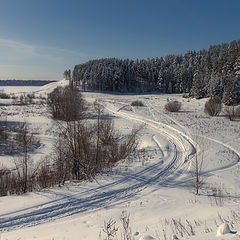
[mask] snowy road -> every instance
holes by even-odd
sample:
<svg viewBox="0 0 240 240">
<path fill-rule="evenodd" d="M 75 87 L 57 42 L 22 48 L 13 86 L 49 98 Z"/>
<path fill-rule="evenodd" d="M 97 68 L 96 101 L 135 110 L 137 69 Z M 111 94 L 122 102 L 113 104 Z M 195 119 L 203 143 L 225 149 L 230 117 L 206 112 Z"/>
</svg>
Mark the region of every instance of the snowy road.
<svg viewBox="0 0 240 240">
<path fill-rule="evenodd" d="M 80 239 L 95 239 L 107 219 L 117 219 L 122 210 L 130 213 L 135 225 L 133 229 L 148 234 L 147 225 L 157 223 L 159 219 L 176 217 L 182 218 L 183 213 L 195 219 L 195 213 L 198 212 L 203 220 L 207 219 L 214 219 L 219 210 L 213 206 L 213 202 L 210 198 L 211 208 L 209 208 L 209 199 L 208 192 L 201 191 L 202 195 L 195 199 L 192 193 L 193 184 L 191 172 L 193 160 L 196 152 L 200 158 L 204 155 L 204 162 L 207 166 L 204 171 L 209 189 L 211 189 L 211 185 L 224 191 L 229 201 L 228 209 L 236 205 L 239 198 L 237 194 L 239 183 L 239 163 L 240 159 L 239 142 L 239 122 L 230 122 L 222 117 L 209 118 L 202 112 L 204 101 L 186 100 L 179 95 L 174 96 L 183 104 L 183 109 L 178 113 L 165 113 L 164 106 L 170 96 L 166 95 L 118 95 L 95 93 L 84 93 L 84 97 L 90 104 L 98 100 L 114 120 L 114 126 L 124 137 L 136 126 L 144 125 L 140 135 L 139 151 L 131 161 L 120 161 L 111 173 L 107 172 L 92 181 L 84 182 L 70 182 L 60 188 L 56 187 L 17 196 L 8 196 L 0 198 L 0 238 L 12 240 L 19 239 Z M 38 109 L 34 106 L 25 106 L 21 111 L 20 117 L 24 120 L 26 112 L 27 119 L 36 132 L 40 132 L 39 137 L 43 145 L 34 152 L 34 158 L 41 161 L 41 157 L 51 154 L 55 131 L 53 126 L 54 122 L 46 114 L 46 109 Z M 19 109 L 9 105 L 9 110 L 13 115 L 10 121 L 19 121 Z M 140 100 L 144 103 L 145 107 L 135 107 L 130 104 L 135 100 Z M 44 95 L 52 90 L 53 86 L 47 86 L 38 91 Z M 76 233 L 74 238 L 68 233 L 72 231 Z M 153 233 L 157 228 L 152 228 Z"/>
<path fill-rule="evenodd" d="M 127 120 L 145 124 L 145 126 L 153 131 L 152 140 L 156 145 L 159 151 L 158 161 L 145 167 L 143 170 L 133 173 L 124 172 L 119 174 L 118 179 L 107 184 L 98 186 L 90 189 L 65 196 L 58 197 L 54 200 L 50 201 L 24 209 L 0 215 L 0 232 L 11 231 L 22 228 L 33 226 L 78 214 L 85 212 L 93 212 L 100 209 L 118 205 L 135 198 L 138 193 L 144 191 L 145 194 L 152 190 L 153 185 L 157 190 L 163 183 L 171 184 L 171 181 L 175 181 L 178 174 L 174 175 L 178 170 L 187 169 L 188 161 L 195 152 L 194 144 L 191 138 L 182 132 L 157 121 L 122 111 L 115 110 L 113 105 L 105 101 L 104 105 L 106 109 L 116 116 L 123 118 Z M 168 142 L 168 150 L 161 149 L 161 144 L 159 140 L 163 138 Z"/>
</svg>

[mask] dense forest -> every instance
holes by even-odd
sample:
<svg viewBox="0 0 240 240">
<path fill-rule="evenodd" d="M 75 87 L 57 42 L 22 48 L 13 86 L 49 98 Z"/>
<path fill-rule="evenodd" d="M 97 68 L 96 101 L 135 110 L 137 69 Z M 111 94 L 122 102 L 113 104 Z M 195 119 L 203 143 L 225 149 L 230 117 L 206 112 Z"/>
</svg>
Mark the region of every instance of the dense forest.
<svg viewBox="0 0 240 240">
<path fill-rule="evenodd" d="M 0 80 L 0 86 L 42 86 L 52 82 L 58 81 L 56 80 L 18 80 L 12 79 L 10 80 Z"/>
<path fill-rule="evenodd" d="M 218 45 L 210 46 L 208 50 L 193 51 L 189 51 L 183 55 L 169 55 L 164 58 L 163 57 L 144 60 L 135 60 L 111 58 L 95 60 L 89 61 L 83 64 L 76 65 L 72 73 L 72 84 L 80 86 L 85 90 L 114 91 L 115 92 L 134 92 L 138 93 L 145 92 L 181 93 L 197 98 L 210 97 L 214 97 L 221 98 L 224 103 L 229 104 L 240 103 L 240 40 Z M 70 73 L 66 71 L 67 75 Z"/>
</svg>

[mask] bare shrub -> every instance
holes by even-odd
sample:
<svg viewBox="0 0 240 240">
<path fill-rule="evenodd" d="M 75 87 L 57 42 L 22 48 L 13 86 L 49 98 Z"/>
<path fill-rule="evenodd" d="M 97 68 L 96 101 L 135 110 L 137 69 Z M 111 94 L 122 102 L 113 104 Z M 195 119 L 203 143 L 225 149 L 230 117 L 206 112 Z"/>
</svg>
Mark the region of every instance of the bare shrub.
<svg viewBox="0 0 240 240">
<path fill-rule="evenodd" d="M 47 103 L 53 118 L 58 120 L 69 121 L 78 120 L 82 118 L 86 109 L 86 106 L 81 94 L 78 89 L 67 86 L 68 87 L 58 87 L 53 90 L 54 91 L 49 94 L 48 93 Z"/>
<path fill-rule="evenodd" d="M 118 136 L 114 130 L 111 120 L 101 120 L 99 127 L 99 143 L 98 156 L 96 153 L 97 148 L 96 143 L 96 127 L 87 125 L 80 121 L 65 122 L 58 126 L 61 130 L 57 139 L 56 139 L 54 151 L 54 160 L 53 164 L 50 164 L 51 160 L 47 159 L 37 166 L 33 164 L 28 152 L 31 151 L 31 147 L 34 142 L 33 135 L 26 126 L 20 129 L 20 133 L 16 136 L 18 143 L 22 145 L 22 149 L 19 153 L 19 158 L 14 161 L 16 169 L 14 172 L 7 169 L 0 169 L 0 196 L 11 194 L 21 194 L 26 192 L 50 187 L 58 184 L 60 186 L 65 183 L 66 180 L 77 179 L 88 179 L 99 173 L 105 169 L 109 169 L 121 158 L 129 155 L 134 150 L 133 146 L 135 146 L 134 142 L 136 138 L 136 131 L 128 136 L 125 141 L 120 141 Z M 124 148 L 129 151 L 124 154 L 120 151 Z M 123 215 L 124 220 L 127 224 L 127 219 L 125 215 Z"/>
<path fill-rule="evenodd" d="M 15 171 L 11 171 L 7 169 L 1 169 L 0 172 L 0 196 L 4 196 L 14 194 L 21 194 L 27 192 L 31 192 L 31 191 L 49 187 L 57 184 L 56 172 L 52 166 L 45 161 L 38 166 L 31 166 L 31 171 L 29 171 L 29 164 L 28 167 L 28 175 L 27 179 L 26 177 L 23 173 L 24 167 L 21 166 L 20 162 L 16 162 L 17 164 L 17 170 Z"/>
<path fill-rule="evenodd" d="M 144 127 L 143 125 L 138 128 L 133 129 L 131 133 L 122 143 L 119 147 L 119 157 L 122 159 L 126 158 L 129 155 L 135 151 L 138 145 L 138 140 L 139 134 L 143 127 Z"/>
<path fill-rule="evenodd" d="M 54 145 L 53 159 L 54 161 L 54 168 L 56 172 L 56 178 L 59 186 L 64 185 L 65 181 L 69 179 L 70 179 L 71 173 L 71 163 L 72 162 L 68 161 L 68 157 L 67 152 L 65 148 L 66 142 L 64 138 L 64 137 L 61 136 L 61 132 L 58 137 L 56 139 Z"/>
<path fill-rule="evenodd" d="M 89 179 L 93 177 L 97 174 L 110 169 L 119 160 L 127 157 L 135 151 L 137 146 L 138 134 L 141 128 L 133 130 L 131 134 L 124 138 L 120 137 L 116 132 L 112 120 L 106 116 L 102 116 L 102 109 L 97 107 L 98 121 L 94 124 L 90 124 L 81 118 L 76 120 L 69 120 L 79 117 L 79 115 L 72 115 L 71 118 L 65 118 L 65 121 L 57 121 L 58 127 L 58 136 L 55 141 L 53 154 L 51 155 L 52 165 L 49 160 L 44 161 L 41 165 L 37 166 L 34 165 L 29 155 L 30 151 L 34 150 L 36 144 L 40 142 L 34 137 L 33 133 L 26 124 L 21 125 L 14 137 L 15 143 L 18 147 L 17 149 L 19 157 L 15 162 L 16 171 L 7 175 L 5 174 L 0 174 L 0 195 L 13 194 L 19 194 L 52 186 L 57 184 L 60 186 L 68 180 L 77 179 Z M 64 112 L 63 117 L 66 116 Z"/>
<path fill-rule="evenodd" d="M 20 95 L 19 99 L 19 103 L 22 105 L 26 105 L 35 103 L 33 101 L 34 98 L 35 100 L 35 96 L 34 93 L 30 93 L 26 95 L 27 94 L 24 94 Z M 16 98 L 14 98 L 12 99 L 17 100 L 17 97 L 14 97 Z"/>
<path fill-rule="evenodd" d="M 236 107 L 237 106 L 225 106 L 224 111 L 226 119 L 227 118 L 231 121 L 235 120 L 240 119 L 240 106 Z"/>
<path fill-rule="evenodd" d="M 103 108 L 97 101 L 93 104 L 97 115 L 97 120 L 95 124 L 91 125 L 82 119 L 72 121 L 58 122 L 58 138 L 56 139 L 54 153 L 55 165 L 58 170 L 58 174 L 57 174 L 59 185 L 63 184 L 69 178 L 81 180 L 82 179 L 88 179 L 105 170 L 111 169 L 114 164 L 121 159 L 125 158 L 131 154 L 136 150 L 138 133 L 140 129 L 135 130 L 124 140 L 120 140 L 119 137 L 114 128 L 113 122 L 110 118 L 103 114 Z"/>
<path fill-rule="evenodd" d="M 14 100 L 18 99 L 18 97 L 13 93 L 12 95 L 11 93 L 11 98 Z"/>
<path fill-rule="evenodd" d="M 26 105 L 27 104 L 27 100 L 25 94 L 21 95 L 20 95 L 19 99 L 19 103 L 22 105 Z"/>
<path fill-rule="evenodd" d="M 115 222 L 112 218 L 110 219 L 106 222 L 104 220 L 104 225 L 102 230 L 104 234 L 105 232 L 106 237 L 103 238 L 105 240 L 111 240 L 118 239 L 127 240 L 131 240 L 135 239 L 132 235 L 132 233 L 130 225 L 130 216 L 127 212 L 123 211 L 122 212 L 120 219 L 122 224 L 122 228 L 120 228 L 122 230 L 120 238 L 118 238 L 120 234 L 117 234 L 119 231 L 119 227 L 116 226 L 116 220 Z M 102 238 L 98 238 L 101 239 L 103 239 Z"/>
<path fill-rule="evenodd" d="M 41 93 L 39 97 L 39 98 L 44 101 L 46 100 L 46 97 L 44 95 L 43 97 Z"/>
<path fill-rule="evenodd" d="M 235 120 L 236 119 L 236 115 L 235 106 L 225 106 L 224 111 L 226 119 L 227 118 L 231 121 Z"/>
<path fill-rule="evenodd" d="M 202 187 L 204 183 L 203 169 L 204 157 L 204 150 L 202 150 L 201 156 L 200 158 L 199 153 L 198 146 L 196 146 L 196 151 L 194 159 L 193 157 L 192 160 L 191 165 L 193 185 L 194 189 L 195 195 L 198 195 L 200 190 Z"/>
<path fill-rule="evenodd" d="M 211 205 L 214 205 L 222 207 L 224 204 L 224 187 L 223 185 L 217 186 L 216 185 L 211 187 L 210 187 L 208 195 L 209 199 L 210 199 Z"/>
<path fill-rule="evenodd" d="M 4 90 L 0 90 L 0 98 L 3 99 L 9 99 L 12 97 L 10 95 L 4 92 Z"/>
<path fill-rule="evenodd" d="M 35 94 L 34 93 L 30 93 L 26 95 L 26 102 L 29 102 L 27 103 L 32 104 L 33 103 L 33 99 L 35 99 Z"/>
<path fill-rule="evenodd" d="M 215 98 L 211 98 L 205 103 L 204 112 L 207 114 L 211 116 L 215 116 L 219 115 L 222 109 L 222 104 L 221 99 Z"/>
<path fill-rule="evenodd" d="M 235 97 L 227 97 L 229 98 L 222 102 L 227 106 L 232 106 L 237 104 L 238 102 L 237 98 Z"/>
<path fill-rule="evenodd" d="M 59 182 L 64 182 L 66 180 L 65 171 L 69 168 L 72 178 L 80 180 L 81 179 L 86 179 L 92 172 L 95 165 L 95 160 L 93 164 L 93 159 L 95 154 L 95 150 L 94 146 L 92 128 L 89 128 L 84 124 L 80 121 L 73 121 L 71 122 L 67 122 L 59 125 L 59 133 L 57 141 L 55 145 L 56 166 L 60 172 L 59 171 L 60 177 Z"/>
<path fill-rule="evenodd" d="M 179 101 L 175 100 L 171 101 L 170 101 L 164 106 L 166 107 L 164 107 L 166 111 L 171 112 L 177 112 L 181 109 L 181 105 L 182 105 Z"/>
<path fill-rule="evenodd" d="M 140 106 L 140 107 L 144 106 L 143 102 L 139 100 L 135 100 L 137 101 L 133 101 L 131 104 L 131 106 Z"/>
<path fill-rule="evenodd" d="M 237 108 L 236 106 L 235 113 L 235 117 L 238 119 L 240 119 L 240 106 L 238 106 Z"/>
<path fill-rule="evenodd" d="M 118 228 L 117 226 L 116 228 L 116 221 L 112 220 L 114 219 L 109 219 L 109 221 L 108 222 L 104 222 L 104 226 L 103 231 L 106 235 L 106 236 L 105 240 L 114 240 L 117 234 Z"/>
<path fill-rule="evenodd" d="M 22 182 L 21 187 L 22 185 L 22 190 L 25 194 L 29 189 L 28 183 L 30 182 L 29 179 L 30 175 L 29 170 L 32 163 L 32 161 L 29 155 L 29 151 L 33 150 L 33 146 L 36 144 L 39 144 L 39 140 L 35 137 L 33 133 L 30 129 L 26 123 L 24 123 L 19 129 L 17 134 L 16 135 L 15 139 L 19 146 L 19 159 L 15 161 L 15 165 L 18 172 L 18 175 L 21 176 Z"/>
<path fill-rule="evenodd" d="M 8 140 L 9 135 L 7 131 L 6 132 L 7 126 L 7 121 L 5 120 L 0 119 L 0 141 L 5 142 L 6 142 L 7 138 Z"/>
<path fill-rule="evenodd" d="M 21 182 L 17 175 L 16 174 L 12 174 L 9 170 L 9 172 L 5 172 L 8 170 L 4 169 L 1 169 L 0 172 L 1 172 L 0 177 L 0 196 L 4 196 L 16 193 L 20 193 L 20 182 Z"/>
<path fill-rule="evenodd" d="M 33 175 L 35 178 L 35 184 L 33 185 L 35 189 L 40 188 L 38 189 L 48 188 L 57 184 L 58 182 L 57 175 L 58 171 L 53 166 L 49 164 L 49 160 L 47 157 L 46 160 L 36 169 L 36 173 Z"/>
<path fill-rule="evenodd" d="M 131 154 L 136 150 L 137 142 L 138 138 L 137 137 L 140 130 L 134 130 L 125 140 L 121 140 L 114 128 L 112 120 L 104 118 L 99 120 L 95 125 L 90 125 L 80 120 L 62 123 L 59 124 L 59 134 L 55 144 L 54 154 L 55 158 L 55 163 L 58 173 L 59 185 L 64 184 L 65 180 L 70 178 L 79 180 L 84 179 L 88 179 L 92 177 L 96 174 L 104 170 L 111 169 L 114 164 L 121 159 L 125 158 Z"/>
<path fill-rule="evenodd" d="M 132 232 L 130 226 L 130 214 L 129 214 L 124 211 L 123 211 L 121 215 L 121 219 L 120 217 L 122 223 L 123 231 L 123 240 L 132 240 Z"/>
</svg>

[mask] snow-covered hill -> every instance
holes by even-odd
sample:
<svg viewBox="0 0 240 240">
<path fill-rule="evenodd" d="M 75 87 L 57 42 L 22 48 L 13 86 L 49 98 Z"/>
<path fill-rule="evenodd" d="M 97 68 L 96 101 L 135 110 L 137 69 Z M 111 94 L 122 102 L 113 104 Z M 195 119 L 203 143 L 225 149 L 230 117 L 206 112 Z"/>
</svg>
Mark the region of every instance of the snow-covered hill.
<svg viewBox="0 0 240 240">
<path fill-rule="evenodd" d="M 122 161 L 109 173 L 105 173 L 90 182 L 71 182 L 62 187 L 56 187 L 18 196 L 8 196 L 0 198 L 0 239 L 52 239 L 56 240 L 65 239 L 73 240 L 78 239 L 87 240 L 105 239 L 104 224 L 112 219 L 116 222 L 118 239 L 121 239 L 122 230 L 120 217 L 123 211 L 130 215 L 130 223 L 133 239 L 140 239 L 240 239 L 238 232 L 240 228 L 240 185 L 239 181 L 240 165 L 240 122 L 236 121 L 231 122 L 222 116 L 210 118 L 203 111 L 205 100 L 185 99 L 178 95 L 119 95 L 95 93 L 83 93 L 84 98 L 91 104 L 97 99 L 105 108 L 114 120 L 115 127 L 123 134 L 129 133 L 134 126 L 144 125 L 141 135 L 138 153 L 134 159 Z M 51 154 L 52 144 L 54 137 L 54 122 L 50 119 L 45 106 L 14 106 L 8 105 L 1 108 L 9 121 L 15 122 L 24 120 L 30 123 L 41 139 L 42 145 L 34 154 L 34 159 L 39 162 L 46 154 Z M 198 197 L 193 194 L 192 164 L 195 158 L 196 151 L 199 158 L 203 160 L 204 187 Z M 43 96 L 50 92 L 58 85 L 65 86 L 68 82 L 63 80 L 57 83 L 52 83 L 39 88 L 28 89 L 34 91 L 37 96 Z M 168 99 L 176 99 L 182 103 L 182 110 L 177 113 L 166 113 L 163 108 Z M 223 231 L 217 236 L 217 230 L 220 225 L 225 223 L 229 224 L 231 231 Z M 11 168 L 11 161 L 4 156 L 0 156 L 0 163 Z M 131 101 L 140 100 L 144 103 L 145 107 L 131 107 Z M 9 92 L 5 86 L 5 92 Z"/>
</svg>

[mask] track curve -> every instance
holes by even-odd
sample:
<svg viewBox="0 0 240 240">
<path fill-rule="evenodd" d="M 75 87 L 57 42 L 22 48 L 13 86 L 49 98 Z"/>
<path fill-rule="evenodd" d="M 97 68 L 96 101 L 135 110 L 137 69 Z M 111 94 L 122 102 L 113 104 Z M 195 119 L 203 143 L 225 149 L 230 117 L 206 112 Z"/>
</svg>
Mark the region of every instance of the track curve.
<svg viewBox="0 0 240 240">
<path fill-rule="evenodd" d="M 162 136 L 168 139 L 170 148 L 169 150 L 170 154 L 166 156 L 160 156 L 164 161 L 159 161 L 146 167 L 146 168 L 133 174 L 123 174 L 119 179 L 107 184 L 98 186 L 91 189 L 61 197 L 55 200 L 36 205 L 29 208 L 0 215 L 0 232 L 12 231 L 17 229 L 34 226 L 59 219 L 86 212 L 91 212 L 121 204 L 132 199 L 138 194 L 157 182 L 159 186 L 169 178 L 177 170 L 183 167 L 195 153 L 195 148 L 187 135 L 171 127 L 156 121 L 136 115 L 115 110 L 109 104 L 103 103 L 104 107 L 113 114 L 131 121 L 135 121 L 146 124 L 149 127 L 154 130 L 157 135 Z M 158 143 L 157 136 L 152 136 L 159 149 L 161 149 L 160 143 Z"/>
</svg>

